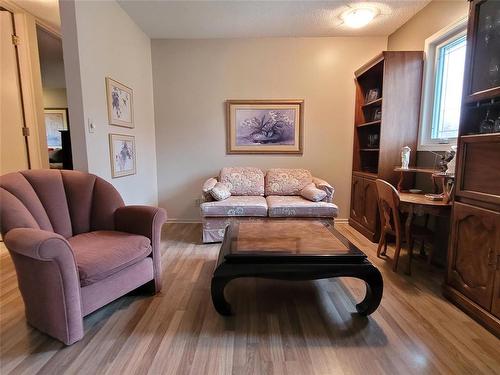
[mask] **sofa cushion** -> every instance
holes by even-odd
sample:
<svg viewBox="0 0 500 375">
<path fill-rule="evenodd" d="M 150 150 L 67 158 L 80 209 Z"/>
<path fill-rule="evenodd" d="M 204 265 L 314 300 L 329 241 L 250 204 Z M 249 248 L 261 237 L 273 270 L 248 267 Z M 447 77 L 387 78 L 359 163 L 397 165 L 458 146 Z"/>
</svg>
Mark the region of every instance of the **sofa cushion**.
<svg viewBox="0 0 500 375">
<path fill-rule="evenodd" d="M 214 186 L 210 191 L 211 196 L 218 201 L 224 200 L 230 197 L 231 195 L 229 188 L 223 183 L 217 182 Z"/>
<path fill-rule="evenodd" d="M 301 190 L 312 182 L 312 175 L 308 170 L 302 169 L 269 169 L 265 177 L 265 196 L 280 195 L 300 195 Z"/>
<path fill-rule="evenodd" d="M 113 274 L 147 257 L 152 251 L 150 240 L 144 236 L 115 231 L 95 231 L 77 235 L 68 239 L 75 255 L 81 286 L 89 285 L 104 279 Z"/>
<path fill-rule="evenodd" d="M 261 169 L 250 167 L 233 167 L 231 168 L 223 168 L 220 173 L 219 181 L 225 184 L 229 188 L 231 195 L 242 196 L 264 196 L 264 174 Z"/>
<path fill-rule="evenodd" d="M 251 217 L 256 216 L 263 217 L 267 216 L 268 207 L 265 198 L 260 196 L 233 196 L 221 201 L 205 202 L 201 204 L 201 208 L 202 216 L 207 217 L 225 217 L 230 216 Z"/>
<path fill-rule="evenodd" d="M 303 198 L 300 196 L 270 196 L 266 198 L 268 206 L 269 217 L 317 217 L 332 218 L 337 216 L 338 207 L 333 203 L 321 202 L 313 202 Z"/>
<path fill-rule="evenodd" d="M 300 195 L 304 198 L 310 201 L 317 202 L 321 201 L 326 198 L 327 194 L 324 190 L 318 189 L 314 183 L 311 183 L 301 190 Z"/>
</svg>

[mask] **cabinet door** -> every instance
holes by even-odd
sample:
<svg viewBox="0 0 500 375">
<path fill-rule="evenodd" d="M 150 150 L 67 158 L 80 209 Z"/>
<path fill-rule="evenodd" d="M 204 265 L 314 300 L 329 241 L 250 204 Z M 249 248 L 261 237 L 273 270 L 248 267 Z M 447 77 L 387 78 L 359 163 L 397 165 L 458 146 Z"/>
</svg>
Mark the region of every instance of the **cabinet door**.
<svg viewBox="0 0 500 375">
<path fill-rule="evenodd" d="M 378 208 L 377 193 L 375 181 L 365 179 L 363 187 L 364 204 L 363 213 L 363 223 L 371 232 L 375 233 L 377 229 L 377 225 L 379 217 L 378 212 Z"/>
<path fill-rule="evenodd" d="M 494 315 L 498 318 L 500 318 L 500 249 L 497 254 L 496 266 L 495 285 L 493 298 L 491 311 L 493 315 Z"/>
<path fill-rule="evenodd" d="M 500 20 L 500 2 L 496 0 L 474 0 L 471 5 L 471 10 L 469 20 L 467 56 L 467 65 L 465 79 L 465 88 L 469 101 L 474 101 L 492 98 L 500 94 L 500 56 L 498 52 L 500 49 L 500 38 L 497 37 Z"/>
<path fill-rule="evenodd" d="M 361 177 L 353 176 L 352 180 L 351 199 L 351 219 L 363 224 L 364 206 L 364 200 L 363 183 L 364 179 Z"/>
<path fill-rule="evenodd" d="M 496 249 L 498 248 L 500 227 L 500 213 L 456 202 L 453 209 L 452 238 L 448 272 L 448 283 L 470 299 L 487 310 L 491 310 L 492 299 L 494 286 Z"/>
</svg>

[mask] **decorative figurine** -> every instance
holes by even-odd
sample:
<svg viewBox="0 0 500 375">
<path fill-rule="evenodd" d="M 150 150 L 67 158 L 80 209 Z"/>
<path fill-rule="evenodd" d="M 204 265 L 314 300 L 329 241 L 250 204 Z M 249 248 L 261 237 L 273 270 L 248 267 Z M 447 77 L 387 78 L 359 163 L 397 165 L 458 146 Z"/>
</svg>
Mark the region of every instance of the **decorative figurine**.
<svg viewBox="0 0 500 375">
<path fill-rule="evenodd" d="M 402 148 L 401 157 L 402 169 L 408 169 L 409 167 L 410 158 L 411 148 L 407 146 L 405 146 Z"/>
</svg>

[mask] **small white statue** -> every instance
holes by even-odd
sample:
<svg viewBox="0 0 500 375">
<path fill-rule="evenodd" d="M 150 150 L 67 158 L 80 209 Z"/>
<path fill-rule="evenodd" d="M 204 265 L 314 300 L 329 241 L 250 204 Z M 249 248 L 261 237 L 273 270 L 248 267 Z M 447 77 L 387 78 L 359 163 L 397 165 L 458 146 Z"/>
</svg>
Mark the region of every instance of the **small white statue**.
<svg viewBox="0 0 500 375">
<path fill-rule="evenodd" d="M 409 167 L 410 158 L 411 148 L 407 146 L 405 146 L 402 148 L 401 157 L 402 169 L 408 169 Z"/>
</svg>

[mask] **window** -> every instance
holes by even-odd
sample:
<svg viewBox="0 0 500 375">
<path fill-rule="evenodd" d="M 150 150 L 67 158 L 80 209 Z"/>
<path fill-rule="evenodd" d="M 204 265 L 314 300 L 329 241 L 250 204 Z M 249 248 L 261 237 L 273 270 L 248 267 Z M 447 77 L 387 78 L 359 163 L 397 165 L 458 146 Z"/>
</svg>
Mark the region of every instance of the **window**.
<svg viewBox="0 0 500 375">
<path fill-rule="evenodd" d="M 419 150 L 448 150 L 451 144 L 456 144 L 460 115 L 466 46 L 466 20 L 462 20 L 426 39 L 426 54 L 424 84 L 419 141 Z"/>
</svg>

